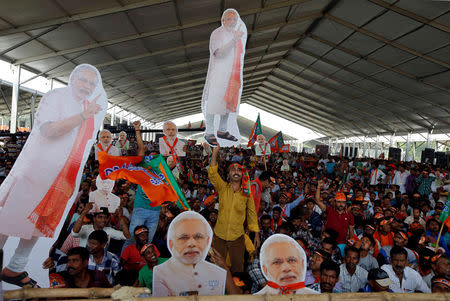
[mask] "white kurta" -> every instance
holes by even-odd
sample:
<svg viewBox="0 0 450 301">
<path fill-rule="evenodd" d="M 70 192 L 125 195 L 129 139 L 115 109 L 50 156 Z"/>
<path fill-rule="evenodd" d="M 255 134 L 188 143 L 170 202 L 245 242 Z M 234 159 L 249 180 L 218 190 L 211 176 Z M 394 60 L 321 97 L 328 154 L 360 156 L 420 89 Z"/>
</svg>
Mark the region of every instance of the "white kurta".
<svg viewBox="0 0 450 301">
<path fill-rule="evenodd" d="M 191 294 L 197 294 L 201 296 L 214 295 L 224 295 L 226 279 L 226 271 L 223 269 L 213 264 L 203 260 L 194 266 L 192 265 L 185 265 L 178 261 L 175 257 L 171 257 L 170 259 L 162 264 L 155 266 L 153 272 L 153 297 L 174 296 L 185 296 Z"/>
<path fill-rule="evenodd" d="M 24 147 L 10 173 L 0 188 L 0 233 L 7 235 L 29 239 L 33 236 L 43 236 L 28 219 L 28 217 L 44 197 L 65 164 L 71 151 L 80 128 L 79 125 L 63 136 L 52 138 L 45 137 L 40 130 L 42 125 L 48 122 L 57 122 L 83 112 L 83 104 L 77 101 L 73 95 L 71 87 L 52 90 L 42 98 L 36 113 L 34 127 Z M 101 95 L 97 100 L 97 104 L 101 106 L 103 110 L 94 116 L 94 130 L 85 148 L 78 173 L 75 188 L 79 186 L 83 169 L 95 138 L 106 113 L 107 103 L 106 95 L 101 85 L 95 89 L 91 98 Z M 68 202 L 63 217 L 67 214 L 78 192 L 76 188 Z"/>
<path fill-rule="evenodd" d="M 162 137 L 160 138 L 159 139 L 159 150 L 161 155 L 166 157 L 170 155 L 170 148 Z M 183 149 L 185 145 L 185 142 L 179 139 L 178 140 L 174 148 L 175 151 L 178 157 L 184 157 L 186 156 L 186 152 Z M 169 139 L 167 139 L 168 143 L 173 144 L 173 141 L 169 141 Z"/>
</svg>

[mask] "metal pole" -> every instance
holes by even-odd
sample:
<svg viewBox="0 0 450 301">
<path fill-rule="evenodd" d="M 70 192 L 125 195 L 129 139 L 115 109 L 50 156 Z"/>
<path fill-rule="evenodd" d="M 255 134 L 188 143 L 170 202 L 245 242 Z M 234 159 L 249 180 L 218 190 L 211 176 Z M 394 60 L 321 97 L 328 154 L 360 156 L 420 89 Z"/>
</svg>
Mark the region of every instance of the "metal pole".
<svg viewBox="0 0 450 301">
<path fill-rule="evenodd" d="M 111 115 L 110 124 L 112 126 L 114 126 L 115 120 L 115 108 L 117 107 L 112 107 L 110 117 Z"/>
<path fill-rule="evenodd" d="M 347 143 L 346 145 L 346 137 L 344 137 L 344 139 L 342 151 L 342 157 L 345 157 L 346 155 L 345 151 Z"/>
<path fill-rule="evenodd" d="M 329 137 L 328 142 L 328 155 L 331 154 L 331 150 L 332 142 L 331 137 Z"/>
<path fill-rule="evenodd" d="M 363 145 L 363 152 L 362 157 L 366 157 L 366 151 L 367 147 L 366 140 L 366 136 L 364 136 Z"/>
<path fill-rule="evenodd" d="M 432 130 L 428 130 L 427 136 L 426 147 L 426 148 L 430 148 L 431 136 L 431 134 Z"/>
<path fill-rule="evenodd" d="M 10 131 L 10 133 L 16 133 L 17 129 L 17 114 L 18 104 L 19 94 L 20 78 L 21 66 L 19 65 L 15 65 L 17 66 L 13 66 L 13 72 L 14 76 L 13 81 L 12 100 L 11 107 Z"/>
<path fill-rule="evenodd" d="M 377 134 L 376 138 L 375 153 L 375 158 L 378 158 L 378 154 L 379 140 L 379 135 Z"/>
<path fill-rule="evenodd" d="M 36 97 L 36 93 L 38 92 L 35 92 L 32 96 L 30 107 L 30 129 L 32 129 L 34 124 L 35 107 Z"/>
<path fill-rule="evenodd" d="M 393 141 L 395 134 L 396 133 L 393 133 L 390 138 L 389 148 L 390 146 L 390 148 L 393 147 Z"/>
<path fill-rule="evenodd" d="M 407 135 L 406 147 L 405 160 L 406 162 L 411 161 L 410 154 L 409 156 L 410 150 L 410 144 L 411 134 L 409 131 Z"/>
<path fill-rule="evenodd" d="M 353 139 L 352 153 L 352 157 L 355 158 L 356 157 L 355 154 L 356 141 L 354 140 Z"/>
</svg>

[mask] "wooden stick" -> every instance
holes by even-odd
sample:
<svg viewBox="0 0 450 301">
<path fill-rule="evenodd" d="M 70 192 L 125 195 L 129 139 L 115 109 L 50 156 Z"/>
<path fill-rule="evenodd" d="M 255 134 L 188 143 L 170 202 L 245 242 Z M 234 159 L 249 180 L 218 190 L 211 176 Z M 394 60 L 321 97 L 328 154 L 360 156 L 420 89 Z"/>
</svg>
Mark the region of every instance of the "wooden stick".
<svg viewBox="0 0 450 301">
<path fill-rule="evenodd" d="M 120 288 L 120 285 L 112 288 L 26 288 L 15 290 L 5 291 L 3 296 L 4 300 L 19 299 L 46 298 L 67 298 L 71 297 L 96 299 L 97 298 L 106 297 L 110 297 L 112 293 Z M 148 289 L 144 287 L 138 287 L 140 288 L 135 288 L 139 294 L 144 294 L 148 293 Z"/>
<path fill-rule="evenodd" d="M 437 251 L 437 250 L 439 247 L 439 242 L 442 232 L 444 226 L 444 222 L 443 221 L 438 235 L 438 237 L 436 242 L 435 251 L 436 253 Z"/>
</svg>

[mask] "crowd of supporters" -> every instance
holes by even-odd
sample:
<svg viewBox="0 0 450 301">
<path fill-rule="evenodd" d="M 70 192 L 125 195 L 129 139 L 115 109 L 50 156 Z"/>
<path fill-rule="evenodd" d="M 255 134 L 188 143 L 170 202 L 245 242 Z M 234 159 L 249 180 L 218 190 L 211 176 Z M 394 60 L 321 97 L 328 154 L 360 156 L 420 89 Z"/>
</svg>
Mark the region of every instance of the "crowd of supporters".
<svg viewBox="0 0 450 301">
<path fill-rule="evenodd" d="M 426 164 L 366 158 L 351 158 L 301 153 L 272 154 L 264 165 L 253 149 L 237 148 L 221 148 L 217 156 L 218 174 L 226 181 L 233 162 L 243 166 L 251 179 L 257 227 L 256 229 L 248 212 L 240 212 L 244 217 L 232 216 L 236 222 L 243 220 L 244 234 L 234 241 L 246 250 L 244 258 L 236 261 L 230 253 L 214 261 L 232 274 L 233 283 L 227 287 L 227 293 L 255 293 L 267 284 L 259 263 L 259 251 L 263 242 L 275 232 L 292 236 L 306 251 L 308 259 L 305 285 L 319 292 L 363 292 L 380 291 L 403 292 L 450 292 L 450 284 L 448 263 L 450 236 L 447 228 L 439 219 L 445 207 L 449 189 L 449 171 Z M 143 214 L 143 192 L 133 184 L 124 180 L 116 181 L 110 193 L 121 199 L 115 211 L 104 207 L 93 211 L 92 197 L 98 188 L 96 181 L 99 165 L 92 153 L 84 169 L 78 195 L 61 232 L 42 268 L 49 269 L 50 287 L 109 287 L 117 284 L 152 287 L 153 268 L 172 256 L 167 248 L 167 230 L 170 223 L 181 211 L 173 204 L 147 208 L 146 218 L 139 218 Z M 174 174 L 192 210 L 202 214 L 214 230 L 224 207 L 208 170 L 213 152 L 211 148 L 198 145 L 188 147 L 185 158 L 180 161 L 183 168 L 175 168 Z M 25 141 L 24 137 L 12 137 L 6 139 L 0 154 L 0 183 L 9 172 Z M 158 143 L 145 141 L 146 154 L 158 153 Z M 130 139 L 126 154 L 137 155 L 138 146 L 134 139 Z M 149 214 L 155 217 L 148 219 Z"/>
</svg>

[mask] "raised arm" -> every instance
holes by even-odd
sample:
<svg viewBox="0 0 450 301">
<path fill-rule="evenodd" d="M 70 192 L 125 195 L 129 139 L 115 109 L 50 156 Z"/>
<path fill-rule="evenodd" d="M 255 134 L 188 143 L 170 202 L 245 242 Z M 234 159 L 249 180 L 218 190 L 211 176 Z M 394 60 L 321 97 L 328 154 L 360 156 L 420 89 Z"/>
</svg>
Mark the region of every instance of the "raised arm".
<svg viewBox="0 0 450 301">
<path fill-rule="evenodd" d="M 218 146 L 213 148 L 212 156 L 211 158 L 210 167 L 212 167 L 218 165 L 218 156 L 220 148 L 219 144 Z"/>
<path fill-rule="evenodd" d="M 315 197 L 316 202 L 319 207 L 322 211 L 324 211 L 326 210 L 326 206 L 321 199 L 321 192 L 320 190 L 324 183 L 323 180 L 319 180 L 317 186 Z"/>
<path fill-rule="evenodd" d="M 81 213 L 80 216 L 75 223 L 72 229 L 72 232 L 75 233 L 79 233 L 83 224 L 83 221 L 86 215 L 93 207 L 93 203 L 87 203 L 84 209 Z"/>
<path fill-rule="evenodd" d="M 145 154 L 145 146 L 143 142 L 142 136 L 140 130 L 140 128 L 141 124 L 139 120 L 133 122 L 133 125 L 135 129 L 136 136 L 136 140 L 138 147 L 138 151 L 137 155 L 140 156 L 144 156 Z"/>
</svg>

